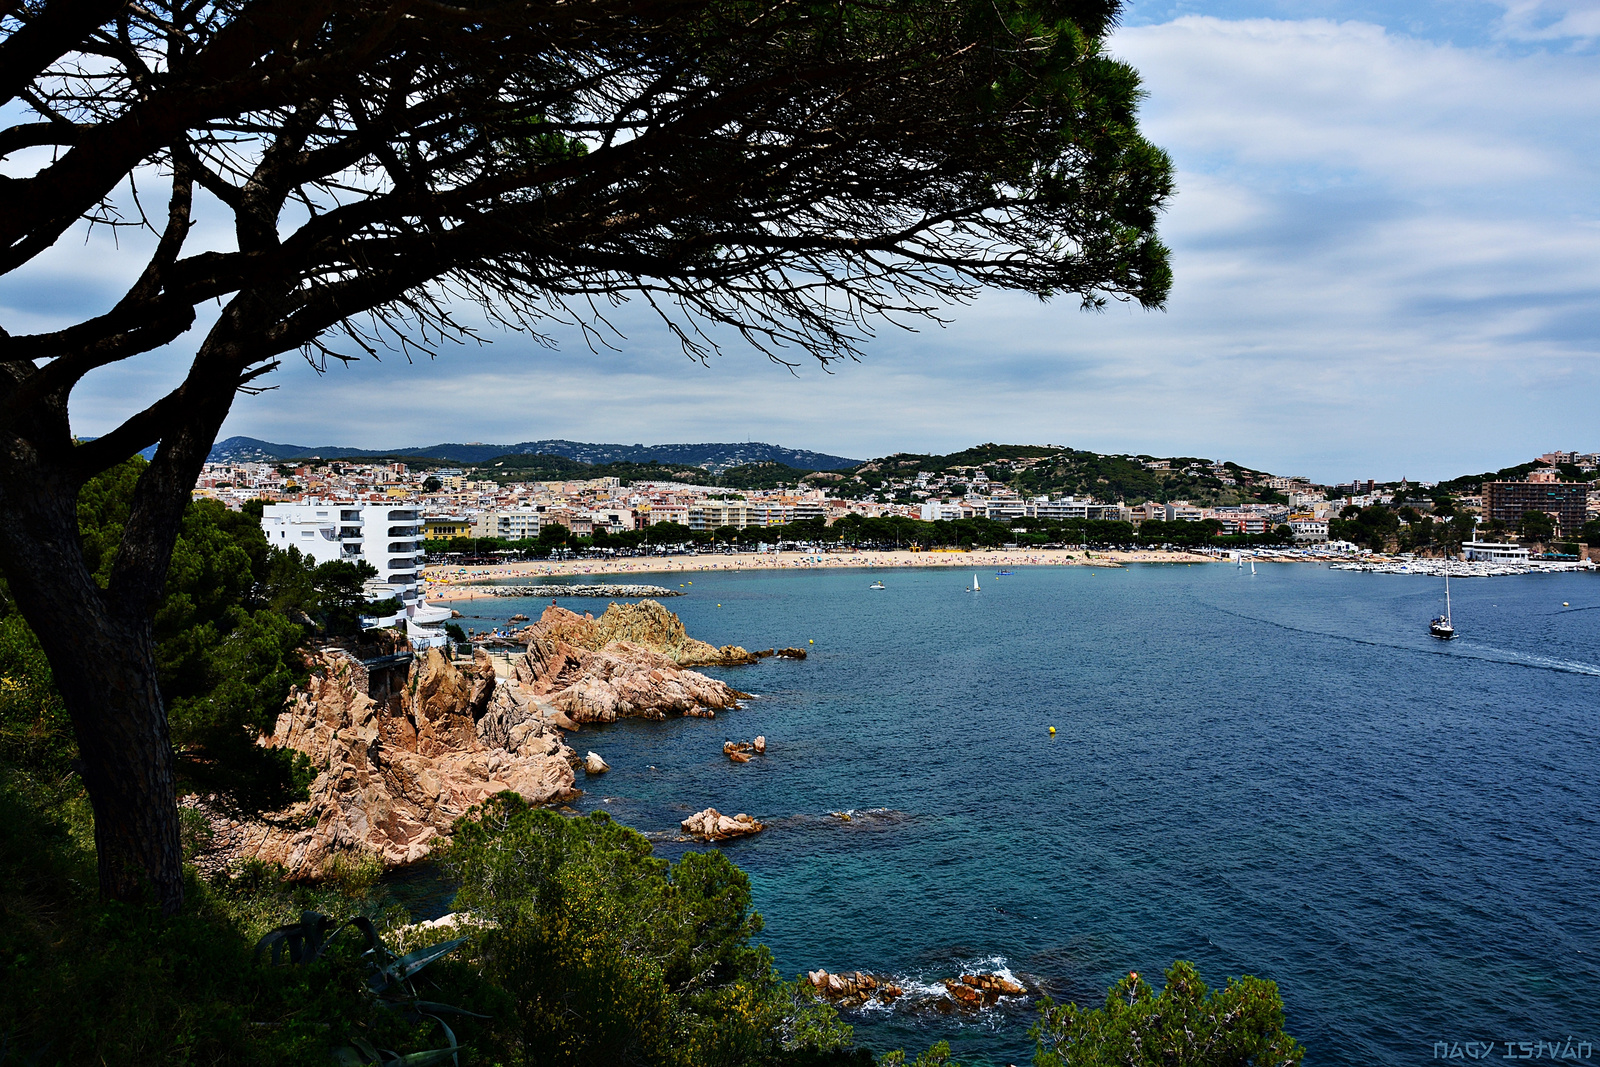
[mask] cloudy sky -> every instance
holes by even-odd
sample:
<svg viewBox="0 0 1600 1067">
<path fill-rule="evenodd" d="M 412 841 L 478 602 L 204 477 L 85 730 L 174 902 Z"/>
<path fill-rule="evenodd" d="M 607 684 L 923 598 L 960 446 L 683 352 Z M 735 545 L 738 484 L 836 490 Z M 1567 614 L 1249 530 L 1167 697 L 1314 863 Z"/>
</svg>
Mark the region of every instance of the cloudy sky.
<svg viewBox="0 0 1600 1067">
<path fill-rule="evenodd" d="M 752 354 L 732 353 L 707 367 L 689 361 L 644 316 L 624 311 L 616 351 L 592 352 L 572 336 L 551 352 L 513 334 L 418 365 L 364 363 L 319 375 L 293 361 L 275 375 L 277 390 L 238 402 L 223 432 L 288 442 L 392 447 L 448 441 L 512 442 L 540 438 L 649 443 L 753 439 L 865 458 L 895 451 L 949 451 L 982 441 L 1055 443 L 1110 452 L 1202 455 L 1315 479 L 1437 477 L 1504 466 L 1552 448 L 1600 448 L 1600 0 L 1133 0 L 1111 47 L 1141 70 L 1149 93 L 1142 122 L 1177 162 L 1179 191 L 1162 225 L 1177 274 L 1169 309 L 1155 313 L 1115 306 L 1101 314 L 999 294 L 957 311 L 949 328 L 880 335 L 859 364 L 792 374 Z M 0 320 L 13 332 L 67 317 L 124 273 L 105 241 L 63 250 L 31 277 L 0 285 Z M 169 355 L 93 377 L 74 399 L 74 428 L 92 435 L 171 381 L 182 365 Z"/>
</svg>

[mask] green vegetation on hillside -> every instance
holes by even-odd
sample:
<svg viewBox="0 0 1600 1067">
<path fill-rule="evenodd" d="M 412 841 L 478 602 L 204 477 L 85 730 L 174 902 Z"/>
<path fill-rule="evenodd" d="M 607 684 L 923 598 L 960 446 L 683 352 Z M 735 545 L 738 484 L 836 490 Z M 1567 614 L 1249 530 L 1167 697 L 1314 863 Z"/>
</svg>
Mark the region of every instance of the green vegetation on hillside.
<svg viewBox="0 0 1600 1067">
<path fill-rule="evenodd" d="M 1211 1067 L 1255 1065 L 1262 1067 L 1291 1067 L 1304 1061 L 1305 1049 L 1284 1030 L 1284 1009 L 1275 983 L 1250 976 L 1229 981 L 1225 989 L 1209 989 L 1191 963 L 1179 960 L 1166 971 L 1164 988 L 1157 994 L 1137 973 L 1131 973 L 1109 989 L 1103 1007 L 1089 1011 L 1071 1004 L 1057 1006 L 1047 997 L 1041 1005 L 1041 1018 L 1031 1032 L 1038 1045 L 1034 1067 Z"/>
<path fill-rule="evenodd" d="M 1167 461 L 1170 469 L 1147 469 L 1144 462 L 1152 457 L 1107 456 L 1091 452 L 1057 447 L 985 444 L 947 455 L 898 454 L 871 461 L 848 472 L 835 491 L 847 498 L 872 492 L 909 502 L 919 472 L 945 480 L 941 496 L 969 490 L 971 481 L 981 471 L 991 485 L 1007 487 L 1026 497 L 1069 495 L 1135 504 L 1150 500 L 1162 502 L 1183 499 L 1205 507 L 1263 500 L 1266 495 L 1252 484 L 1264 474 L 1230 463 L 1221 465 L 1235 485 L 1226 484 L 1207 460 L 1181 456 Z"/>
<path fill-rule="evenodd" d="M 282 806 L 305 787 L 304 767 L 289 750 L 269 750 L 254 744 L 254 736 L 271 725 L 292 685 L 306 677 L 301 648 L 312 634 L 339 635 L 356 631 L 359 613 L 369 607 L 361 591 L 371 566 L 342 562 L 314 565 L 299 553 L 270 547 L 259 524 L 260 505 L 233 513 L 216 501 L 200 500 L 187 507 L 154 623 L 157 668 L 179 775 L 190 790 L 221 793 L 225 800 L 253 810 Z M 0 761 L 43 774 L 63 774 L 78 754 L 70 725 L 39 642 L 0 584 Z M 88 482 L 79 497 L 78 517 L 86 560 L 102 587 L 108 580 L 143 460 L 136 457 Z"/>
</svg>

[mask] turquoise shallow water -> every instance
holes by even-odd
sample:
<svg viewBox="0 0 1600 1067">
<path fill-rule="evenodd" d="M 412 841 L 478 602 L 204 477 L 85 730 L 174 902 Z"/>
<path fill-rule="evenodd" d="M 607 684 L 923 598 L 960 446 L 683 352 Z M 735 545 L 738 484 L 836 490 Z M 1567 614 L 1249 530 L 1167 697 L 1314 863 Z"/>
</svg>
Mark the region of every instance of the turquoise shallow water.
<svg viewBox="0 0 1600 1067">
<path fill-rule="evenodd" d="M 969 570 L 697 573 L 690 595 L 670 601 L 694 637 L 757 648 L 816 642 L 812 657 L 714 672 L 759 698 L 716 719 L 588 727 L 570 743 L 600 752 L 614 768 L 581 801 L 643 831 L 671 831 L 685 814 L 707 806 L 759 815 L 773 827 L 726 850 L 751 876 L 768 943 L 785 974 L 820 967 L 893 973 L 915 982 L 1003 966 L 1063 998 L 1098 1003 L 1107 984 L 1131 968 L 1153 977 L 1175 958 L 1193 959 L 1210 982 L 1248 972 L 1278 981 L 1293 1031 L 1318 1065 L 1431 1061 L 1435 1042 L 1600 1040 L 1600 577 L 1576 574 L 1454 582 L 1458 640 L 1445 646 L 1424 632 L 1442 594 L 1432 578 L 1341 573 L 1305 565 L 1262 565 L 1257 575 L 1215 565 L 1021 569 L 1009 578 L 981 572 L 982 593 L 968 594 Z M 853 1015 L 859 1041 L 879 1051 L 949 1039 L 962 1063 L 1027 1063 L 1029 1010 L 1016 1008 L 965 1019 L 880 1010 Z M 742 766 L 724 759 L 721 741 L 767 735 L 770 755 Z M 539 611 L 539 603 L 496 599 L 466 606 L 486 620 Z M 826 813 L 847 809 L 884 813 L 843 823 Z M 600 611 L 605 602 L 572 598 L 563 606 Z"/>
</svg>

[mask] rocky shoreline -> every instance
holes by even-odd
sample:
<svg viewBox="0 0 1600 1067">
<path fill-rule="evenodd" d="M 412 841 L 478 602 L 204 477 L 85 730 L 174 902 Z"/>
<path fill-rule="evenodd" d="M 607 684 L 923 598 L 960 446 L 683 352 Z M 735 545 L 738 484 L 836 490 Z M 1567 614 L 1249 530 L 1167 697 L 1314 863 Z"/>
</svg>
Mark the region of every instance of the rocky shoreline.
<svg viewBox="0 0 1600 1067">
<path fill-rule="evenodd" d="M 437 649 L 414 655 L 402 634 L 386 629 L 309 653 L 307 685 L 293 690 L 271 733 L 258 739 L 263 747 L 298 751 L 309 760 L 315 775 L 307 799 L 279 812 L 244 820 L 231 817 L 215 798 L 190 798 L 186 803 L 208 821 L 210 844 L 195 860 L 207 873 L 249 858 L 281 865 L 290 879 L 311 880 L 327 876 L 339 863 L 371 859 L 388 868 L 417 862 L 446 841 L 454 820 L 493 795 L 511 789 L 533 804 L 558 804 L 579 796 L 575 774 L 600 775 L 610 769 L 596 752 L 581 754 L 568 746 L 562 732 L 621 718 L 712 717 L 751 696 L 689 667 L 754 663 L 762 657 L 737 646 L 715 647 L 688 637 L 678 617 L 651 599 L 635 604 L 612 604 L 600 619 L 552 606 L 518 636 L 527 650 L 512 660 L 510 678 L 497 678 L 492 658 L 482 649 L 460 664 Z M 707 841 L 761 829 L 745 815 L 732 819 L 712 812 Z"/>
</svg>

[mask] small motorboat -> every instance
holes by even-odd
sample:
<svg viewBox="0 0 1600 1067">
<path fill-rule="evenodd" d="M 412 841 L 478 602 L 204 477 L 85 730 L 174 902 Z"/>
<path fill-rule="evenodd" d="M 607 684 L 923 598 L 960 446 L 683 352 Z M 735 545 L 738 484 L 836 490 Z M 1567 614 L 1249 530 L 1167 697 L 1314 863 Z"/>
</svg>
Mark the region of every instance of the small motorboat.
<svg viewBox="0 0 1600 1067">
<path fill-rule="evenodd" d="M 886 588 L 885 584 L 880 580 L 873 582 L 869 587 L 869 589 L 876 590 L 882 590 Z"/>
<path fill-rule="evenodd" d="M 1008 576 L 1013 576 L 1015 572 L 1010 570 L 1002 570 L 995 572 L 997 577 Z"/>
</svg>

